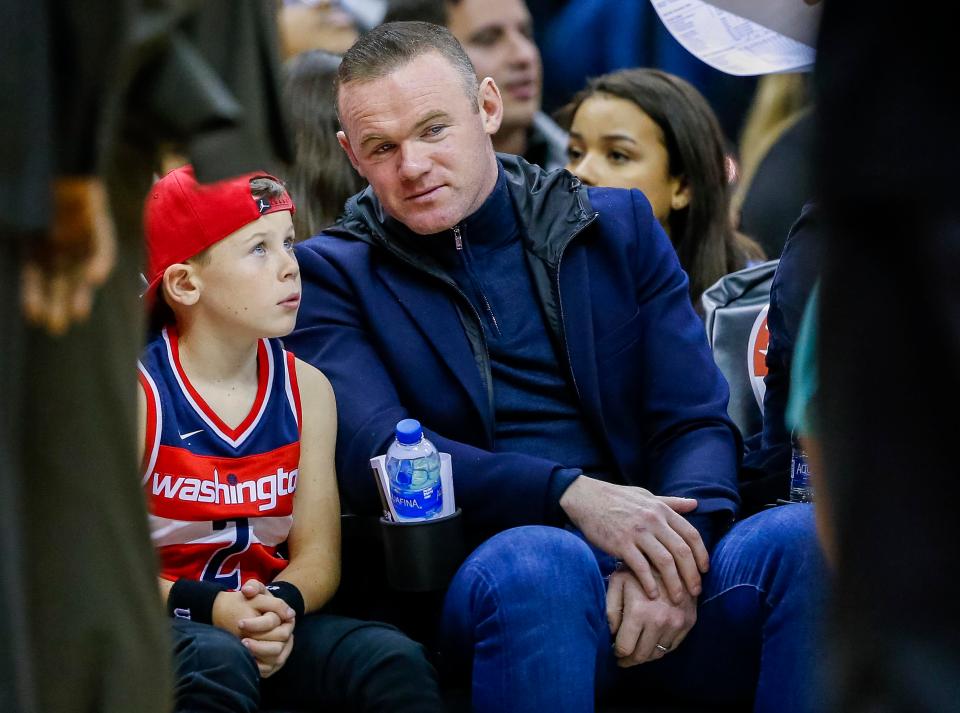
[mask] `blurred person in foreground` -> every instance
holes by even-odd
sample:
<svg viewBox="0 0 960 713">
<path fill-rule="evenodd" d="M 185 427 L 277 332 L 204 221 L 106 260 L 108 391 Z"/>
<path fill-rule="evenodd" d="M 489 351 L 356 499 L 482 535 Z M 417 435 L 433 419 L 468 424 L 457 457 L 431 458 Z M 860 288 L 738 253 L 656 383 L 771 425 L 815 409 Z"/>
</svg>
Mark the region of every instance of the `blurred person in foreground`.
<svg viewBox="0 0 960 713">
<path fill-rule="evenodd" d="M 942 78 L 956 75 L 957 54 L 942 51 L 954 43 L 955 13 L 921 18 L 918 8 L 907 3 L 824 2 L 813 85 L 817 110 L 816 173 L 825 237 L 820 293 L 818 369 L 821 398 L 819 435 L 823 454 L 824 482 L 836 535 L 836 595 L 832 632 L 827 642 L 834 710 L 942 713 L 960 711 L 960 624 L 956 504 L 960 501 L 955 406 L 960 400 L 960 214 L 957 204 L 955 168 L 960 158 L 955 119 L 947 108 L 960 100 L 960 85 Z M 922 23 L 922 33 L 904 33 L 904 28 Z"/>
<path fill-rule="evenodd" d="M 157 591 L 142 493 L 138 487 L 135 427 L 136 385 L 128 375 L 142 344 L 140 289 L 142 200 L 166 148 L 193 157 L 205 181 L 284 159 L 290 154 L 278 109 L 276 37 L 269 7 L 254 1 L 185 4 L 156 0 L 142 3 L 98 0 L 84 3 L 3 3 L 2 21 L 10 30 L 2 46 L 2 113 L 7 131 L 0 176 L 10 206 L 0 219 L 0 288 L 5 304 L 0 371 L 0 533 L 3 554 L 0 601 L 5 612 L 0 653 L 0 709 L 6 711 L 163 713 L 173 701 L 168 649 Z"/>
</svg>

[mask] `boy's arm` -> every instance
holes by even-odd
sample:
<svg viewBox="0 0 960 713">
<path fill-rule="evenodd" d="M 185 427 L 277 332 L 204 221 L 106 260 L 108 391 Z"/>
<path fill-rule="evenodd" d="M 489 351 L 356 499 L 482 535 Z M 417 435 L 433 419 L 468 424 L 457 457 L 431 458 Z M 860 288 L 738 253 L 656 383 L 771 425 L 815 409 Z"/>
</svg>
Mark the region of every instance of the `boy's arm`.
<svg viewBox="0 0 960 713">
<path fill-rule="evenodd" d="M 310 612 L 320 608 L 332 597 L 339 583 L 340 573 L 340 512 L 334 460 L 337 426 L 336 401 L 330 382 L 318 369 L 296 359 L 296 375 L 300 391 L 302 418 L 300 463 L 294 505 L 293 525 L 288 540 L 290 562 L 274 581 L 286 581 L 296 586 L 304 599 L 305 611 Z"/>
</svg>

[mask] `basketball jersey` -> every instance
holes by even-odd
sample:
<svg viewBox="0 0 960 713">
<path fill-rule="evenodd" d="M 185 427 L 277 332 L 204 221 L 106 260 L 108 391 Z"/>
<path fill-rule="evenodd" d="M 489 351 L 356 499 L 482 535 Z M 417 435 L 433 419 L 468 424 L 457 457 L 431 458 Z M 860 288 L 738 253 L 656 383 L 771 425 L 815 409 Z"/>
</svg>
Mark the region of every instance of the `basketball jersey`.
<svg viewBox="0 0 960 713">
<path fill-rule="evenodd" d="M 214 582 L 236 590 L 251 577 L 269 583 L 288 563 L 276 550 L 287 538 L 292 525 L 293 502 L 299 467 L 301 411 L 294 356 L 283 349 L 277 339 L 261 339 L 257 347 L 258 389 L 251 411 L 235 430 L 222 421 L 191 384 L 180 363 L 177 333 L 171 326 L 147 346 L 138 365 L 140 383 L 146 395 L 146 443 L 142 484 L 149 504 L 151 536 L 160 558 L 160 576 L 171 581 L 184 578 Z"/>
</svg>

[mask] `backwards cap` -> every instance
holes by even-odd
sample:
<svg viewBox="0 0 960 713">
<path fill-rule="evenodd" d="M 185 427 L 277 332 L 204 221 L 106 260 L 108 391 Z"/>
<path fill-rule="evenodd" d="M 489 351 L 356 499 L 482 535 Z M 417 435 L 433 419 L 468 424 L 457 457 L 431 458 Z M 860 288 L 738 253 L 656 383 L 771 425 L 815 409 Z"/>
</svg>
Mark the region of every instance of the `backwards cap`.
<svg viewBox="0 0 960 713">
<path fill-rule="evenodd" d="M 275 197 L 253 198 L 249 182 L 255 178 L 268 178 L 282 184 L 277 178 L 264 172 L 255 172 L 209 184 L 198 184 L 192 165 L 185 165 L 170 172 L 153 185 L 147 197 L 144 216 L 147 248 L 147 274 L 148 286 L 145 297 L 151 299 L 167 268 L 171 265 L 183 262 L 192 257 L 264 215 L 281 211 L 295 212 L 295 207 L 288 193 Z"/>
</svg>

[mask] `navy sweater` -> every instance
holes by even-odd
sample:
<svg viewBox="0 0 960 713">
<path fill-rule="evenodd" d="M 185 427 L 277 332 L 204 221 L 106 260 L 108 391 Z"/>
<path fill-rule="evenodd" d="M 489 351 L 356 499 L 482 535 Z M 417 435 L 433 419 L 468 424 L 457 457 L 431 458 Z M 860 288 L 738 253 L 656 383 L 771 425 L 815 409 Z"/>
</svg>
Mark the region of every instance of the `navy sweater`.
<svg viewBox="0 0 960 713">
<path fill-rule="evenodd" d="M 554 469 L 548 492 L 548 507 L 557 523 L 565 518 L 558 502 L 566 488 L 583 472 L 609 480 L 608 460 L 598 438 L 592 433 L 583 415 L 570 382 L 566 362 L 557 356 L 562 348 L 549 337 L 523 252 L 519 225 L 501 170 L 496 187 L 481 207 L 453 230 L 431 238 L 438 258 L 479 314 L 490 358 L 495 412 L 495 451 L 548 457 L 569 467 Z"/>
</svg>

